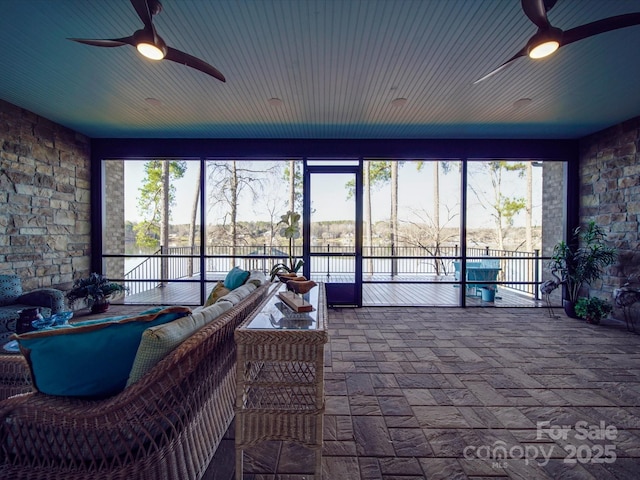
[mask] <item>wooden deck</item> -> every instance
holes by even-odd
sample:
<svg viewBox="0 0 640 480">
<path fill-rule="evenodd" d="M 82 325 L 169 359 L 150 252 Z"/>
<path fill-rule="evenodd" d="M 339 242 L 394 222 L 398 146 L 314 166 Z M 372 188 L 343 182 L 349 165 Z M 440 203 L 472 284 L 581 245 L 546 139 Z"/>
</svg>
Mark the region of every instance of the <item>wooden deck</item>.
<svg viewBox="0 0 640 480">
<path fill-rule="evenodd" d="M 455 307 L 460 305 L 460 286 L 449 282 L 453 282 L 453 277 L 437 280 L 433 280 L 429 283 L 416 283 L 420 281 L 425 282 L 425 277 L 418 279 L 405 277 L 400 280 L 383 279 L 379 277 L 374 279 L 365 279 L 363 286 L 363 306 L 410 306 Z M 191 280 L 173 281 L 164 286 L 151 289 L 144 292 L 127 296 L 113 303 L 119 304 L 144 305 L 202 305 L 200 280 L 195 278 Z M 482 302 L 481 298 L 470 292 L 466 298 L 466 306 L 501 307 L 542 307 L 546 304 L 525 294 L 499 285 L 495 302 Z M 223 279 L 212 276 L 207 278 L 204 299 L 213 287 L 213 282 Z M 354 281 L 342 275 L 342 277 L 329 277 L 328 282 L 346 283 Z M 316 281 L 327 282 L 327 277 L 312 277 Z"/>
</svg>

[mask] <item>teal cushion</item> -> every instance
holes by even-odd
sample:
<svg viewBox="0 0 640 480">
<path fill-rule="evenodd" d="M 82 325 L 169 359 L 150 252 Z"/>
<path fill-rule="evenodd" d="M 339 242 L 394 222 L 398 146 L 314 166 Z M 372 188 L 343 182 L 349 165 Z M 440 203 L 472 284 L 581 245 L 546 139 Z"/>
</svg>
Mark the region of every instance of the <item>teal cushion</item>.
<svg viewBox="0 0 640 480">
<path fill-rule="evenodd" d="M 148 310 L 143 314 L 130 317 L 115 317 L 52 328 L 15 336 L 19 343 L 21 351 L 29 364 L 35 388 L 41 392 L 52 395 L 102 397 L 112 395 L 124 389 L 144 330 L 152 326 L 163 324 L 189 314 L 191 310 L 186 307 L 175 306 L 173 307 L 158 307 Z"/>
<path fill-rule="evenodd" d="M 16 275 L 0 275 L 0 306 L 10 305 L 16 302 L 22 293 L 22 289 L 20 277 Z"/>
<path fill-rule="evenodd" d="M 226 275 L 224 282 L 224 287 L 230 290 L 237 288 L 245 283 L 245 281 L 249 278 L 250 272 L 239 268 L 240 267 L 236 266 Z"/>
</svg>

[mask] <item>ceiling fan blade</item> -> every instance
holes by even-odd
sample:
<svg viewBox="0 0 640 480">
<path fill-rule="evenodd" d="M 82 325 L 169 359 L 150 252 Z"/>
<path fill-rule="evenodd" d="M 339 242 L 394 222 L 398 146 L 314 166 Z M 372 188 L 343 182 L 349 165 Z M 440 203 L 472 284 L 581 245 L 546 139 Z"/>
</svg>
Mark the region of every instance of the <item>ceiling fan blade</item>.
<svg viewBox="0 0 640 480">
<path fill-rule="evenodd" d="M 593 36 L 610 31 L 637 25 L 640 25 L 640 13 L 630 13 L 611 17 L 592 22 L 563 32 L 562 46 Z"/>
<path fill-rule="evenodd" d="M 194 68 L 204 73 L 214 77 L 222 82 L 226 82 L 224 75 L 218 70 L 202 60 L 191 55 L 169 47 L 167 47 L 167 52 L 165 59 Z"/>
<path fill-rule="evenodd" d="M 88 45 L 102 47 L 117 47 L 125 45 L 134 45 L 132 37 L 123 37 L 125 38 L 113 39 L 92 39 L 70 38 L 67 39 L 69 40 Z"/>
<path fill-rule="evenodd" d="M 547 18 L 547 9 L 545 6 L 545 0 L 521 0 L 521 4 L 525 14 L 535 25 L 539 28 L 543 30 L 549 28 L 550 24 Z"/>
<path fill-rule="evenodd" d="M 526 51 L 526 47 L 525 47 L 512 57 L 501 65 L 486 75 L 479 79 L 473 82 L 474 85 L 481 82 L 503 70 L 512 64 L 513 61 L 519 58 L 527 55 Z"/>
<path fill-rule="evenodd" d="M 130 0 L 133 7 L 146 28 L 152 27 L 152 12 L 147 0 Z M 160 5 L 159 2 L 156 2 L 157 5 Z"/>
</svg>

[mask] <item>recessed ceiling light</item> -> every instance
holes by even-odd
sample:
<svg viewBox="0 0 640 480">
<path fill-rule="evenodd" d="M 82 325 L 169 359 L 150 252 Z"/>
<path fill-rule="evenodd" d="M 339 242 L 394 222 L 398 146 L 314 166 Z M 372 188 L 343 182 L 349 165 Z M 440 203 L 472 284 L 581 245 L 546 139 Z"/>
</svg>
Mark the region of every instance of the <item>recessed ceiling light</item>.
<svg viewBox="0 0 640 480">
<path fill-rule="evenodd" d="M 283 105 L 283 101 L 279 98 L 275 97 L 271 97 L 273 98 L 268 99 L 268 104 L 274 107 L 279 107 Z"/>
<path fill-rule="evenodd" d="M 532 99 L 530 98 L 523 98 L 516 100 L 513 104 L 514 109 L 519 109 L 524 107 L 532 103 Z"/>
<path fill-rule="evenodd" d="M 145 101 L 151 105 L 155 107 L 158 107 L 162 105 L 162 103 L 159 99 L 151 97 L 147 97 L 149 98 L 145 98 Z"/>
<path fill-rule="evenodd" d="M 407 98 L 401 97 L 397 98 L 396 98 L 391 101 L 391 105 L 394 107 L 400 107 L 406 104 L 407 102 Z"/>
</svg>

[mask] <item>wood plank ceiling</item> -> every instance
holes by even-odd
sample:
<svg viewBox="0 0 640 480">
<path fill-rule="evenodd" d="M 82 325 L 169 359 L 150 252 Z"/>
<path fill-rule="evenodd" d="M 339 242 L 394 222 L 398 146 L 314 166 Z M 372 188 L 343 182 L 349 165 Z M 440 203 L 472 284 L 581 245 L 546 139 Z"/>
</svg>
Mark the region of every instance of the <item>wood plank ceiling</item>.
<svg viewBox="0 0 640 480">
<path fill-rule="evenodd" d="M 525 16 L 517 0 L 163 0 L 163 10 L 153 21 L 168 45 L 203 59 L 222 71 L 228 80 L 224 84 L 195 70 L 168 61 L 152 62 L 142 59 L 132 47 L 98 48 L 67 41 L 66 37 L 115 38 L 128 36 L 142 26 L 129 0 L 90 1 L 82 0 L 1 0 L 0 12 L 0 98 L 95 138 L 476 138 L 577 138 L 640 114 L 640 26 L 609 32 L 566 46 L 546 61 L 519 60 L 503 72 L 477 85 L 472 84 L 523 47 L 536 28 Z M 559 0 L 548 16 L 553 25 L 566 29 L 612 15 L 640 11 L 640 0 Z"/>
</svg>

